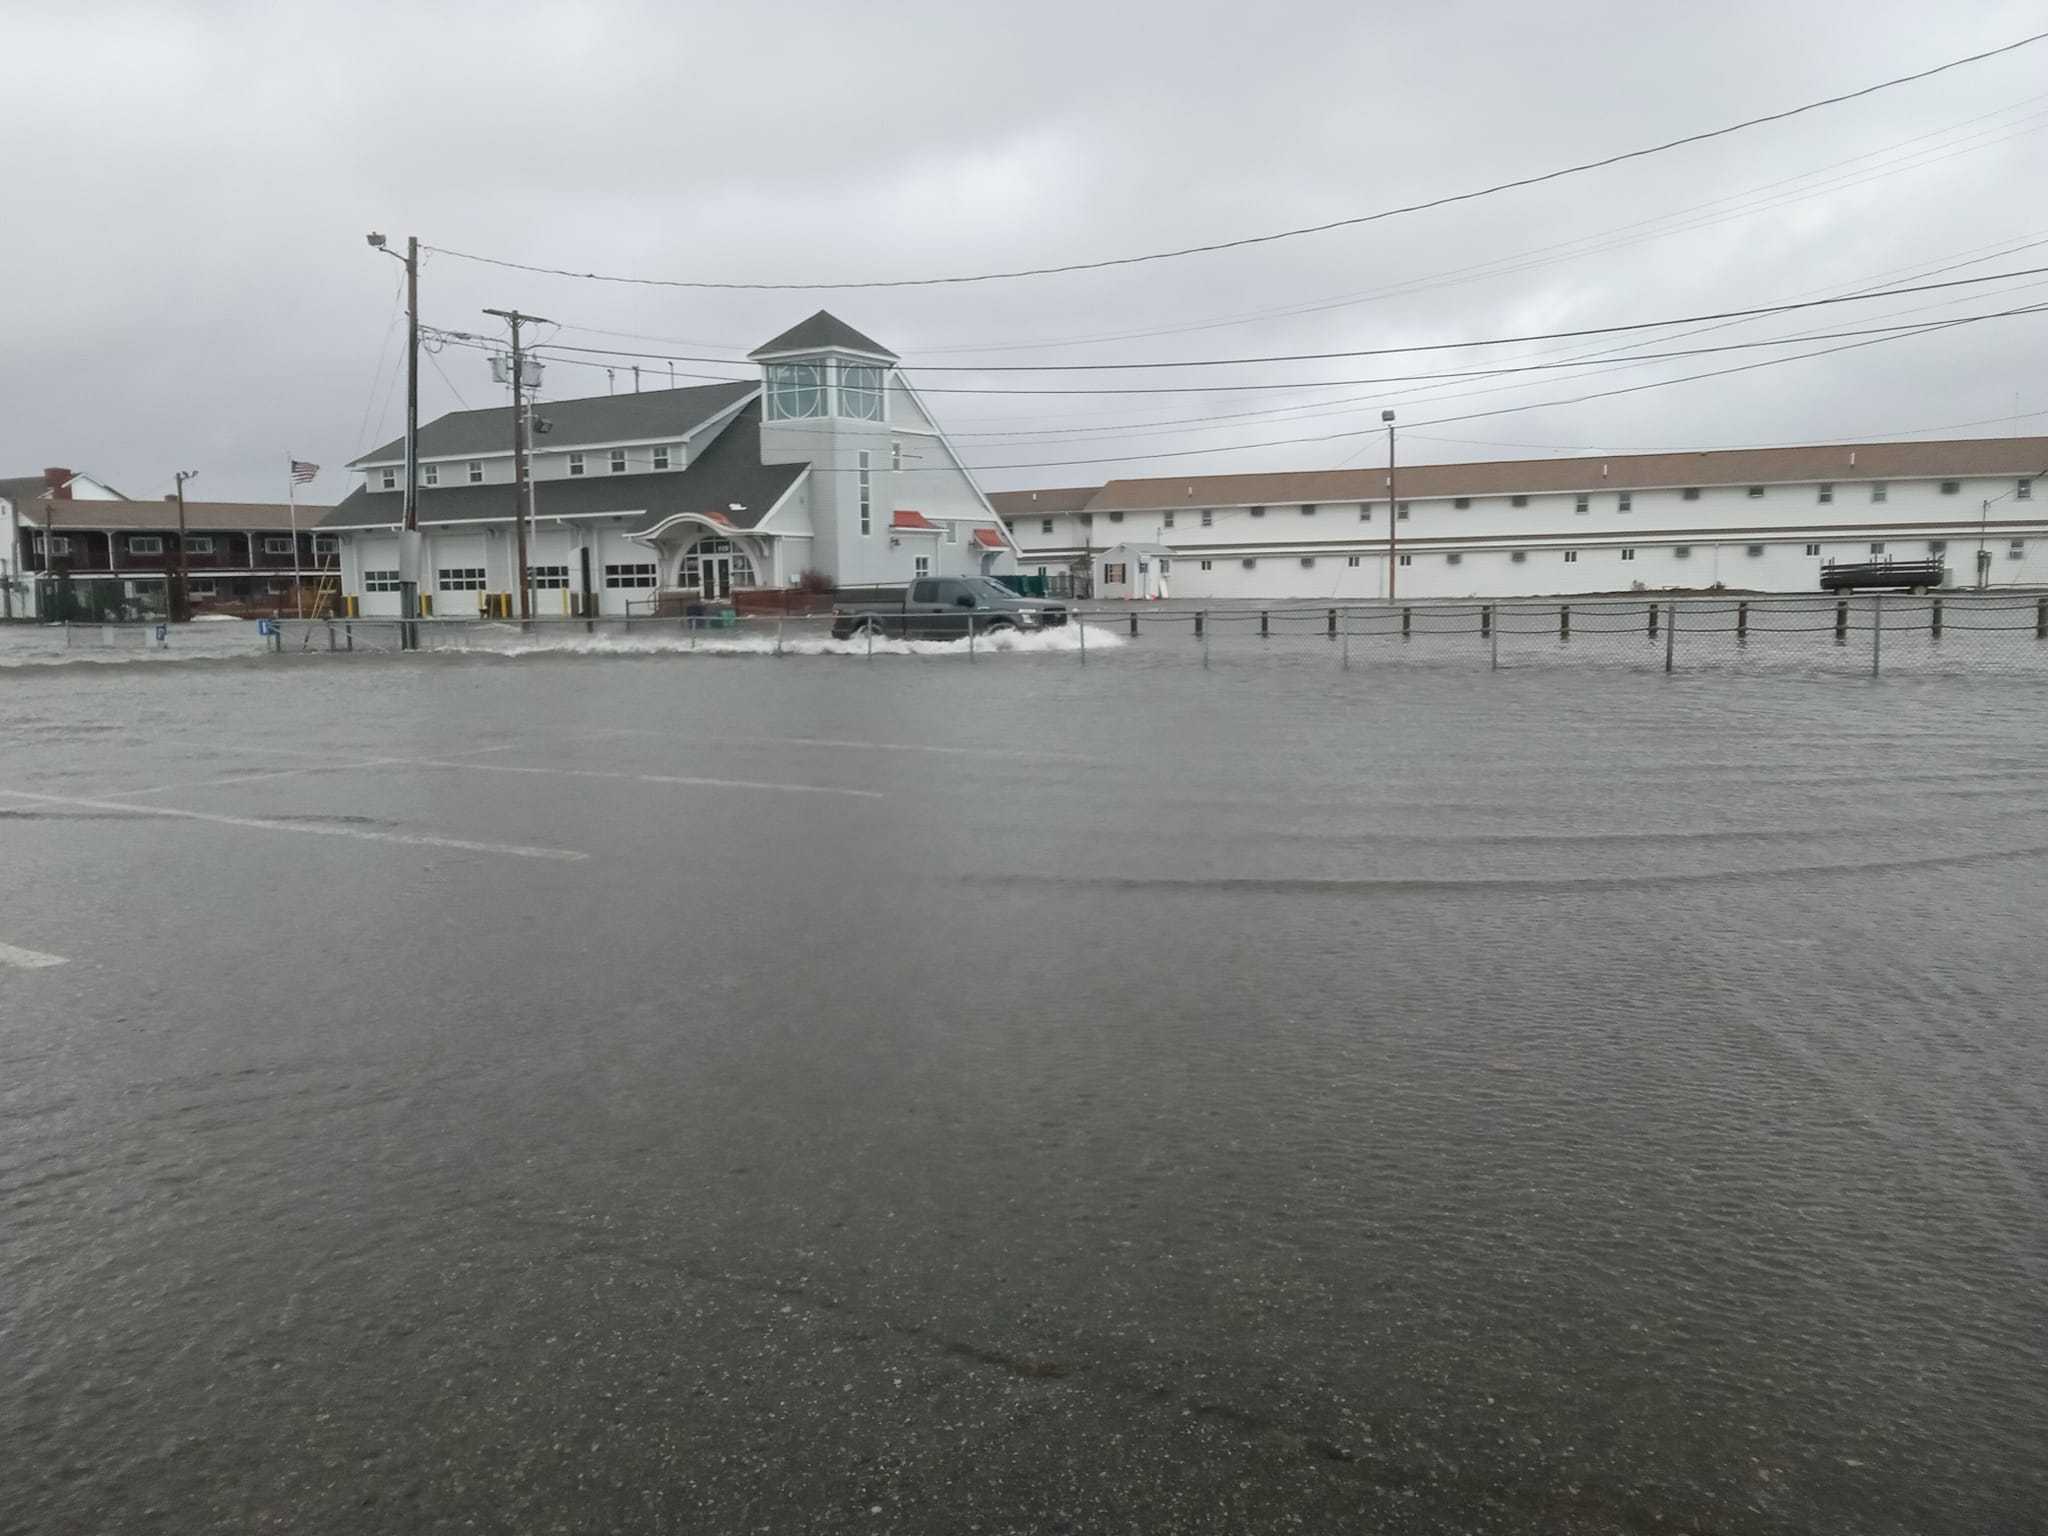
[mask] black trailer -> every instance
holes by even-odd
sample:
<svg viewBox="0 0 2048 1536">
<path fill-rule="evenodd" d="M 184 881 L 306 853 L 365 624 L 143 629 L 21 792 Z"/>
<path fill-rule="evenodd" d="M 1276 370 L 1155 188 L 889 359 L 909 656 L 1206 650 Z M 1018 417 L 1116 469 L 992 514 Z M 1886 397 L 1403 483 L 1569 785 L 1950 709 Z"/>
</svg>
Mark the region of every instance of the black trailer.
<svg viewBox="0 0 2048 1536">
<path fill-rule="evenodd" d="M 1819 578 L 1821 591 L 1893 590 L 1919 591 L 1940 589 L 1947 579 L 1945 563 L 1940 559 L 1914 560 L 1885 560 L 1844 564 L 1830 559 L 1822 567 Z"/>
</svg>

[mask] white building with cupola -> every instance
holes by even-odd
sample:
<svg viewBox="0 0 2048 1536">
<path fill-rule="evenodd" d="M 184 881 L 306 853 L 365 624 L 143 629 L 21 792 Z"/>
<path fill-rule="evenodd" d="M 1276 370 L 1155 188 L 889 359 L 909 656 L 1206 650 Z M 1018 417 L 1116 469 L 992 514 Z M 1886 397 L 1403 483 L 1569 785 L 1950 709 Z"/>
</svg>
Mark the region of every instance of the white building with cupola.
<svg viewBox="0 0 2048 1536">
<path fill-rule="evenodd" d="M 921 574 L 1010 574 L 1017 570 L 1016 549 L 1005 527 L 888 349 L 822 310 L 750 353 L 761 379 L 537 403 L 528 508 L 517 504 L 511 407 L 453 412 L 420 426 L 417 445 L 421 596 L 435 617 L 469 617 L 518 605 L 517 515 L 530 517 L 527 568 L 534 614 L 542 616 L 655 614 L 694 601 L 747 601 L 747 594 L 794 587 L 810 572 L 838 586 L 905 582 Z M 403 438 L 351 463 L 361 482 L 319 525 L 339 540 L 342 591 L 364 616 L 400 614 L 399 540 L 406 468 Z"/>
</svg>

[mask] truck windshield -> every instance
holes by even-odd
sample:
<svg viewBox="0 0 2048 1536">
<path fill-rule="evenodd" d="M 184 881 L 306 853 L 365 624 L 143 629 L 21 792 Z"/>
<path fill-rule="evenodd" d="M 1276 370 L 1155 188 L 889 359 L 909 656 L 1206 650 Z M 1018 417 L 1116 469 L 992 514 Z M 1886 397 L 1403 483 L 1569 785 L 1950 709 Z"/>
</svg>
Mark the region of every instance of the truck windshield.
<svg viewBox="0 0 2048 1536">
<path fill-rule="evenodd" d="M 1013 600 L 1017 597 L 1016 593 L 1001 583 L 989 578 L 972 578 L 968 584 L 971 590 L 984 599 L 992 598 L 1003 601 Z"/>
</svg>

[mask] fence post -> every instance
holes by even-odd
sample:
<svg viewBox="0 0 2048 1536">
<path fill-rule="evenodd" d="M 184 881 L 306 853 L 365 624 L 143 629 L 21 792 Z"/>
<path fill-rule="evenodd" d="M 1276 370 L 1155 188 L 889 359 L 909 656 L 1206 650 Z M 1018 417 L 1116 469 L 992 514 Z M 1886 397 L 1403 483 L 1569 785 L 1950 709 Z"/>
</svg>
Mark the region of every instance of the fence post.
<svg viewBox="0 0 2048 1536">
<path fill-rule="evenodd" d="M 1659 612 L 1658 605 L 1653 601 L 1647 605 L 1647 636 L 1654 640 L 1659 635 Z"/>
<path fill-rule="evenodd" d="M 1749 605 L 1748 601 L 1740 601 L 1737 607 L 1737 622 L 1736 631 L 1739 644 L 1746 643 L 1748 625 Z"/>
<path fill-rule="evenodd" d="M 1491 634 L 1494 624 L 1494 609 L 1492 604 L 1485 604 L 1480 608 L 1480 633 L 1482 638 L 1486 638 Z"/>
<path fill-rule="evenodd" d="M 1139 615 L 1134 609 L 1129 616 L 1129 631 L 1131 638 L 1139 638 Z"/>
<path fill-rule="evenodd" d="M 778 615 L 774 654 L 779 657 L 783 654 L 784 627 L 785 621 L 783 615 Z M 970 617 L 970 636 L 972 632 L 972 621 Z"/>
<path fill-rule="evenodd" d="M 338 650 L 336 628 L 331 622 L 327 627 L 328 651 L 332 653 Z"/>
<path fill-rule="evenodd" d="M 1677 610 L 1675 599 L 1667 604 L 1667 610 L 1665 616 L 1665 655 L 1664 670 L 1669 675 L 1674 669 L 1676 621 Z"/>
<path fill-rule="evenodd" d="M 1348 623 L 1344 626 L 1342 633 L 1342 670 L 1349 671 L 1350 644 L 1350 630 Z M 1333 625 L 1335 620 L 1335 610 L 1332 610 L 1332 619 Z"/>
<path fill-rule="evenodd" d="M 1338 610 L 1333 607 L 1328 610 L 1327 619 L 1328 634 L 1330 638 L 1336 638 L 1338 629 Z"/>
<path fill-rule="evenodd" d="M 2037 640 L 2048 639 L 2048 597 L 2037 598 L 2036 605 L 2036 620 L 2035 631 Z"/>
<path fill-rule="evenodd" d="M 873 655 L 874 634 L 876 625 L 872 619 L 863 626 L 865 637 L 867 659 L 871 660 Z"/>
<path fill-rule="evenodd" d="M 1570 616 L 1571 610 L 1569 604 L 1561 604 L 1559 610 L 1559 640 L 1567 643 L 1570 639 Z"/>
<path fill-rule="evenodd" d="M 1930 621 L 1930 633 L 1932 639 L 1938 641 L 1942 635 L 1944 613 L 1943 600 L 1938 596 L 1931 598 Z"/>
<path fill-rule="evenodd" d="M 1412 617 L 1412 610 L 1406 607 L 1401 610 L 1401 634 L 1404 641 L 1411 639 Z"/>
<path fill-rule="evenodd" d="M 1085 667 L 1087 657 L 1085 616 L 1082 621 L 1078 632 L 1080 664 Z"/>
<path fill-rule="evenodd" d="M 1499 636 L 1500 626 L 1497 615 L 1493 614 L 1490 605 L 1487 612 L 1492 621 L 1487 627 L 1490 652 L 1490 670 L 1499 671 Z"/>
<path fill-rule="evenodd" d="M 1846 598 L 1837 602 L 1834 637 L 1838 645 L 1845 644 L 1848 632 L 1849 604 Z"/>
<path fill-rule="evenodd" d="M 1872 639 L 1871 672 L 1873 677 L 1880 676 L 1881 642 L 1883 623 L 1883 591 L 1876 591 L 1872 597 Z"/>
<path fill-rule="evenodd" d="M 1210 639 L 1206 626 L 1202 621 L 1203 616 L 1202 612 L 1197 612 L 1196 632 L 1201 640 L 1202 667 L 1206 670 L 1210 669 Z"/>
<path fill-rule="evenodd" d="M 977 625 L 975 614 L 970 613 L 968 624 L 969 658 L 971 664 L 976 658 L 976 647 Z"/>
<path fill-rule="evenodd" d="M 353 652 L 353 627 L 352 622 L 344 625 L 345 648 L 348 652 Z"/>
<path fill-rule="evenodd" d="M 1199 610 L 1194 614 L 1193 629 L 1194 637 L 1200 639 L 1204 637 L 1204 626 L 1205 612 Z"/>
<path fill-rule="evenodd" d="M 1269 638 L 1270 632 L 1270 613 L 1266 610 L 1261 610 L 1260 617 L 1260 635 L 1262 639 Z"/>
</svg>

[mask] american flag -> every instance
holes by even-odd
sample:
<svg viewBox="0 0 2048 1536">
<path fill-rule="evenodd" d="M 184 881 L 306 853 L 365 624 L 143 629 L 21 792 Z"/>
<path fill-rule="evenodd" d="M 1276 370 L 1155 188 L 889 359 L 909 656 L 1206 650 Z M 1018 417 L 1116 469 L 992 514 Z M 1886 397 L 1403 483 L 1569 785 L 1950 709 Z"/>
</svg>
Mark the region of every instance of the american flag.
<svg viewBox="0 0 2048 1536">
<path fill-rule="evenodd" d="M 302 485 L 311 482 L 319 473 L 319 465 L 293 459 L 290 468 L 291 479 L 294 484 Z"/>
</svg>

